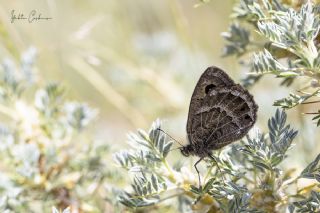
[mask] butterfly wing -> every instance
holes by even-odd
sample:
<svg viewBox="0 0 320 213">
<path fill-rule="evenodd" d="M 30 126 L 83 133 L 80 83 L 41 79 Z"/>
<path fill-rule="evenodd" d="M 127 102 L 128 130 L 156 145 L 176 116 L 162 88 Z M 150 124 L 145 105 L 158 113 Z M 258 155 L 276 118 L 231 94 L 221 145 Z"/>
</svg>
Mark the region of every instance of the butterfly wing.
<svg viewBox="0 0 320 213">
<path fill-rule="evenodd" d="M 238 84 L 228 87 L 220 87 L 219 89 L 211 91 L 207 96 L 205 96 L 201 102 L 201 106 L 195 113 L 191 125 L 192 132 L 191 139 L 194 143 L 202 144 L 197 146 L 207 150 L 213 150 L 218 149 L 228 144 L 240 139 L 247 134 L 254 124 L 256 120 L 258 107 L 254 101 L 252 95 L 250 95 L 248 91 Z"/>
<path fill-rule="evenodd" d="M 193 121 L 195 118 L 196 111 L 201 107 L 202 101 L 210 91 L 215 90 L 218 88 L 223 87 L 228 87 L 234 85 L 233 81 L 225 72 L 220 69 L 216 67 L 210 67 L 205 70 L 205 71 L 201 76 L 194 90 L 191 100 L 190 104 L 189 109 L 187 124 L 187 131 L 189 143 L 192 143 L 191 136 L 192 132 L 193 132 L 191 128 L 192 126 Z"/>
<path fill-rule="evenodd" d="M 243 137 L 255 123 L 257 111 L 258 107 L 253 98 L 248 91 L 238 84 L 235 84 L 229 76 L 223 71 L 215 67 L 209 67 L 201 76 L 197 84 L 191 99 L 188 118 L 187 129 L 189 143 L 195 145 L 196 149 L 199 149 L 194 153 L 202 153 L 213 150 L 218 149 Z"/>
</svg>

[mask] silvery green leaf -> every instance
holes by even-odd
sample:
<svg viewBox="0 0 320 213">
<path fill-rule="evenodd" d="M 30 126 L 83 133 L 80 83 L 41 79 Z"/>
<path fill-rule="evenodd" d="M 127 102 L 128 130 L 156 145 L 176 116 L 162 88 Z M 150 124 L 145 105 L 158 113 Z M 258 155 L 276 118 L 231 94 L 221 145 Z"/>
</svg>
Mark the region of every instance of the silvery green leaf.
<svg viewBox="0 0 320 213">
<path fill-rule="evenodd" d="M 266 49 L 265 48 L 263 52 L 255 53 L 253 56 L 253 63 L 252 68 L 253 66 L 253 71 L 257 73 L 261 73 L 272 72 L 278 75 L 279 74 L 282 72 L 286 72 L 287 68 L 285 67 L 272 56 L 270 52 Z"/>
<path fill-rule="evenodd" d="M 245 50 L 250 40 L 250 35 L 249 31 L 242 27 L 237 23 L 233 23 L 229 28 L 229 31 L 227 32 L 222 33 L 222 36 L 228 43 L 225 47 L 223 51 L 223 55 L 226 56 L 234 54 L 239 55 L 240 55 L 245 52 Z"/>
<path fill-rule="evenodd" d="M 317 175 L 320 175 L 320 168 L 319 164 L 320 158 L 320 153 L 315 159 L 314 161 L 313 161 L 301 172 L 300 177 L 305 178 L 314 178 L 316 174 Z"/>
<path fill-rule="evenodd" d="M 158 186 L 158 182 L 157 177 L 153 174 L 152 173 L 151 179 L 153 188 L 157 191 L 158 191 L 159 187 Z"/>
<path fill-rule="evenodd" d="M 171 142 L 167 143 L 164 147 L 163 152 L 163 156 L 165 159 L 170 151 L 171 146 L 172 148 L 173 143 L 174 142 Z"/>
</svg>

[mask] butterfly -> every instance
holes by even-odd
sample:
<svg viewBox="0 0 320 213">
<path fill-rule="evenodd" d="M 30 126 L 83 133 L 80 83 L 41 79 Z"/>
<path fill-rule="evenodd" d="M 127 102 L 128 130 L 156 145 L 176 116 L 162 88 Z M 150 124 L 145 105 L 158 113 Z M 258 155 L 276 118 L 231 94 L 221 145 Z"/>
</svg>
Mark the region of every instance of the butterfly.
<svg viewBox="0 0 320 213">
<path fill-rule="evenodd" d="M 233 80 L 220 68 L 212 66 L 212 67 L 207 68 L 200 78 L 194 90 L 190 103 L 187 124 L 187 133 L 188 145 L 181 147 L 180 150 L 182 154 L 187 157 L 193 155 L 200 157 L 200 158 L 194 165 L 199 177 L 199 186 L 200 184 L 200 176 L 197 166 L 206 156 L 216 161 L 211 154 L 213 150 L 217 150 L 240 139 L 248 133 L 248 132 L 253 126 L 257 118 L 257 113 L 258 107 L 254 100 L 252 95 L 244 88 L 239 84 L 235 84 Z"/>
</svg>

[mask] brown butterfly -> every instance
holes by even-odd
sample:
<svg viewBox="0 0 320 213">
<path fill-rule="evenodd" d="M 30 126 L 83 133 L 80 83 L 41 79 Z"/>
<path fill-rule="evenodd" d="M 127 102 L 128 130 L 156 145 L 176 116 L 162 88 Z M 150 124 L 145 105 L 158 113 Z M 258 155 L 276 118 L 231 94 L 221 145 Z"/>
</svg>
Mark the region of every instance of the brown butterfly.
<svg viewBox="0 0 320 213">
<path fill-rule="evenodd" d="M 189 144 L 180 148 L 181 152 L 184 156 L 195 155 L 201 157 L 194 166 L 198 174 L 200 185 L 200 176 L 197 168 L 197 164 L 206 157 L 214 159 L 211 154 L 212 150 L 217 150 L 245 136 L 255 123 L 257 116 L 257 111 L 258 107 L 254 100 L 252 95 L 244 88 L 240 85 L 235 83 L 224 71 L 216 67 L 208 67 L 201 76 L 194 90 L 190 103 L 187 124 L 187 134 Z"/>
</svg>

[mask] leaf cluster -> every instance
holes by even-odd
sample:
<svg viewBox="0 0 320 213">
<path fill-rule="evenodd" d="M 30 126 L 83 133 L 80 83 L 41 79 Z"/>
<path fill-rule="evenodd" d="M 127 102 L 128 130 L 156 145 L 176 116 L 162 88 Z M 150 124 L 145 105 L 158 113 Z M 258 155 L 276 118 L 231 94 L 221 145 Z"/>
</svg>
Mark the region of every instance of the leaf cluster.
<svg viewBox="0 0 320 213">
<path fill-rule="evenodd" d="M 238 4 L 234 7 L 232 17 L 234 21 L 231 25 L 228 32 L 222 34 L 226 41 L 226 45 L 223 52 L 225 56 L 235 55 L 238 57 L 242 57 L 246 60 L 250 70 L 248 77 L 243 80 L 244 86 L 250 87 L 257 82 L 264 74 L 271 74 L 279 78 L 283 79 L 281 85 L 291 86 L 294 81 L 304 89 L 299 90 L 300 94 L 292 93 L 287 97 L 275 101 L 273 105 L 288 109 L 306 103 L 306 99 L 315 99 L 309 104 L 312 104 L 318 101 L 320 59 L 319 46 L 319 36 L 320 22 L 319 5 L 311 3 L 313 1 L 308 1 L 298 7 L 291 5 L 285 4 L 285 1 L 276 0 L 274 1 L 264 0 L 260 1 L 246 0 L 240 0 Z M 317 116 L 319 112 L 314 112 L 317 121 L 319 120 Z M 245 55 L 249 55 L 250 60 L 245 57 Z M 301 80 L 308 79 L 307 82 Z"/>
<path fill-rule="evenodd" d="M 47 83 L 43 85 L 38 81 L 34 74 L 32 65 L 35 59 L 35 49 L 32 48 L 23 55 L 18 69 L 13 60 L 5 59 L 0 70 L 0 113 L 4 116 L 6 123 L 0 125 L 0 155 L 2 171 L 0 175 L 0 212 L 38 212 L 40 207 L 46 213 L 53 205 L 60 209 L 64 209 L 72 205 L 73 209 L 85 211 L 100 208 L 98 203 L 106 197 L 107 192 L 102 196 L 97 192 L 105 180 L 117 176 L 106 167 L 105 156 L 109 151 L 109 147 L 86 136 L 85 130 L 98 112 L 86 104 L 67 100 L 65 88 L 57 83 Z M 79 204 L 73 205 L 74 200 Z M 94 180 L 95 185 L 91 185 Z M 82 209 L 84 204 L 86 208 Z"/>
<path fill-rule="evenodd" d="M 175 169 L 167 158 L 167 154 L 162 147 L 171 146 L 172 142 L 159 130 L 160 124 L 158 119 L 151 127 L 148 134 L 141 130 L 136 134 L 129 134 L 129 142 L 134 149 L 117 153 L 114 158 L 117 163 L 133 175 L 132 191 L 123 191 L 119 197 L 121 203 L 130 208 L 150 208 L 169 205 L 171 209 L 176 207 L 168 203 L 178 201 L 185 207 L 176 209 L 208 208 L 212 210 L 226 212 L 260 212 L 283 211 L 287 208 L 295 208 L 297 212 L 304 208 L 304 199 L 314 199 L 314 193 L 310 192 L 316 189 L 316 185 L 309 187 L 310 197 L 302 193 L 303 189 L 295 189 L 298 180 L 304 178 L 319 178 L 319 157 L 313 162 L 299 175 L 295 176 L 288 170 L 283 170 L 281 164 L 287 157 L 287 152 L 292 147 L 292 143 L 298 132 L 287 123 L 287 114 L 282 110 L 277 110 L 275 114 L 268 122 L 269 134 L 262 134 L 257 129 L 253 131 L 239 144 L 232 145 L 231 149 L 225 149 L 213 155 L 216 160 L 207 159 L 207 172 L 204 176 L 204 183 L 199 188 L 196 180 L 190 181 L 191 172 L 185 166 Z"/>
</svg>

